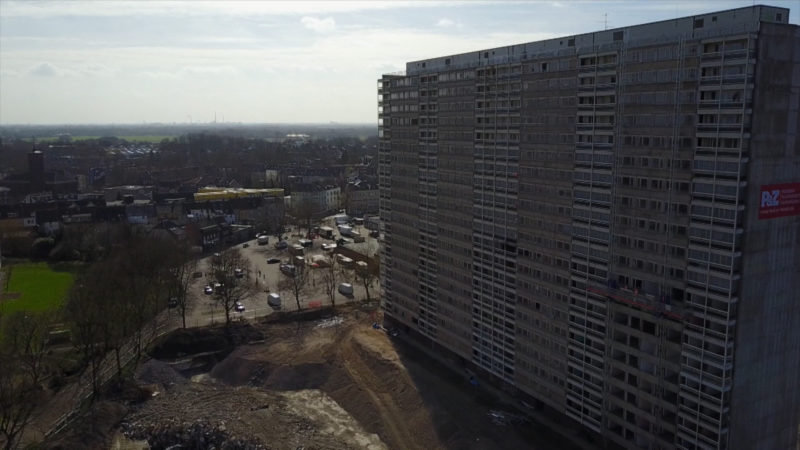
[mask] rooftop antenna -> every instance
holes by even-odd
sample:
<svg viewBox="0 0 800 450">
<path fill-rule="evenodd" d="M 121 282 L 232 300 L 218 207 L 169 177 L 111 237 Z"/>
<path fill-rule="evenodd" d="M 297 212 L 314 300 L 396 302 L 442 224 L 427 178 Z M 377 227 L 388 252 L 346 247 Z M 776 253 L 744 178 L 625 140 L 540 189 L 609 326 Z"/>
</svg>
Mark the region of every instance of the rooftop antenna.
<svg viewBox="0 0 800 450">
<path fill-rule="evenodd" d="M 604 26 L 604 30 L 608 30 L 609 23 L 608 20 L 608 15 L 609 14 L 605 13 L 603 14 L 604 18 L 602 22 Z"/>
</svg>

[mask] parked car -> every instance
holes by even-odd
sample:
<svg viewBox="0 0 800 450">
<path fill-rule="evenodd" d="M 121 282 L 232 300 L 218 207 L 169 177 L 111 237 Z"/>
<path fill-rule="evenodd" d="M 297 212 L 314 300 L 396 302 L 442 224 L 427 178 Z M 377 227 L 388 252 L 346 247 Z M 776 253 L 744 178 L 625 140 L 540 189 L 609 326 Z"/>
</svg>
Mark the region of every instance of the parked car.
<svg viewBox="0 0 800 450">
<path fill-rule="evenodd" d="M 176 308 L 178 305 L 178 301 L 177 297 L 171 297 L 168 302 L 168 307 L 171 308 Z"/>
<path fill-rule="evenodd" d="M 267 261 L 268 264 L 275 264 L 280 262 L 280 259 L 276 258 L 269 258 Z"/>
<path fill-rule="evenodd" d="M 274 246 L 275 248 L 280 250 L 285 249 L 288 247 L 288 243 L 286 241 L 282 240 L 280 241 L 275 243 Z"/>
<path fill-rule="evenodd" d="M 234 270 L 234 274 L 236 278 L 241 278 L 245 275 L 242 269 L 238 268 L 235 269 Z"/>
<path fill-rule="evenodd" d="M 244 248 L 248 248 L 249 246 L 249 244 L 248 243 L 244 243 L 242 247 Z"/>
<path fill-rule="evenodd" d="M 339 293 L 348 297 L 351 297 L 353 294 L 353 288 L 352 284 L 348 283 L 341 283 L 338 288 Z"/>
<path fill-rule="evenodd" d="M 296 266 L 295 266 L 291 264 L 281 264 L 280 269 L 281 272 L 288 276 L 293 277 L 296 275 Z"/>
<path fill-rule="evenodd" d="M 244 305 L 240 302 L 237 301 L 235 304 L 235 311 L 240 312 L 244 312 L 245 310 L 245 309 Z"/>
<path fill-rule="evenodd" d="M 209 295 L 213 293 L 213 287 L 209 285 L 206 285 L 204 288 L 204 293 L 207 295 Z"/>
</svg>

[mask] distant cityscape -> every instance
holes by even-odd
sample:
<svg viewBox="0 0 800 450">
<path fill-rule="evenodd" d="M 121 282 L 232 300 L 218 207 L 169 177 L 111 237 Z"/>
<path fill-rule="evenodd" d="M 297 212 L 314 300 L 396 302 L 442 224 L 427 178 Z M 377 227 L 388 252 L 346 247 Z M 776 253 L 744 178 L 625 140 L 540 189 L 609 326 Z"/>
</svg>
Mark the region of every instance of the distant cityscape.
<svg viewBox="0 0 800 450">
<path fill-rule="evenodd" d="M 39 235 L 51 235 L 67 224 L 113 221 L 162 228 L 176 232 L 188 226 L 198 238 L 194 243 L 209 251 L 221 242 L 230 242 L 230 226 L 248 226 L 248 237 L 259 231 L 278 232 L 285 220 L 285 211 L 295 205 L 310 203 L 315 215 L 320 217 L 346 208 L 359 216 L 377 213 L 377 138 L 374 127 L 249 125 L 221 129 L 194 127 L 149 126 L 5 127 L 1 129 L 3 167 L 0 171 L 0 227 L 3 231 L 3 251 L 5 256 L 24 256 L 36 229 Z M 208 187 L 225 193 L 210 197 L 200 191 Z"/>
</svg>

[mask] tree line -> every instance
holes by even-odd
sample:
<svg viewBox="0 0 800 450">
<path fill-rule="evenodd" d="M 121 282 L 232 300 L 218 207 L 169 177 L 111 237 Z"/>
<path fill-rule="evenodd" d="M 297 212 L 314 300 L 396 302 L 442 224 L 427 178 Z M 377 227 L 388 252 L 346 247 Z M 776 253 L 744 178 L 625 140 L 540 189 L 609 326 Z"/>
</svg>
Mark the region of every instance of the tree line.
<svg viewBox="0 0 800 450">
<path fill-rule="evenodd" d="M 101 362 L 109 355 L 113 356 L 117 380 L 121 382 L 127 358 L 122 353 L 126 347 L 136 361 L 142 356 L 148 332 L 155 332 L 154 318 L 170 304 L 178 310 L 185 328 L 188 288 L 196 273 L 197 261 L 189 246 L 168 237 L 161 238 L 127 229 L 114 234 L 124 237 L 99 254 L 93 262 L 81 266 L 61 310 L 52 312 L 17 311 L 0 317 L 0 444 L 7 449 L 15 448 L 36 407 L 52 394 L 49 390 L 65 363 L 56 356 L 49 345 L 53 338 L 52 327 L 55 323 L 69 330 L 70 341 L 78 358 L 78 367 L 89 372 L 93 394 L 100 392 Z"/>
</svg>

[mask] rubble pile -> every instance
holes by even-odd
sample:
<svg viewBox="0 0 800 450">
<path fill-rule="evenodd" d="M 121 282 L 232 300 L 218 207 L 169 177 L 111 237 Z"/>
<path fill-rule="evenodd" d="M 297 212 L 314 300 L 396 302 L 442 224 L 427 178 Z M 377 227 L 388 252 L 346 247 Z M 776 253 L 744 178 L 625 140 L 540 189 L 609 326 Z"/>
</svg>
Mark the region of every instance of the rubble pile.
<svg viewBox="0 0 800 450">
<path fill-rule="evenodd" d="M 173 419 L 153 424 L 129 423 L 121 424 L 122 431 L 127 438 L 137 440 L 146 440 L 152 450 L 166 449 L 177 446 L 184 449 L 245 450 L 265 450 L 270 449 L 257 439 L 251 438 L 233 437 L 226 428 L 224 422 L 220 422 L 215 425 L 205 421 L 198 421 L 191 423 L 183 422 Z"/>
</svg>

